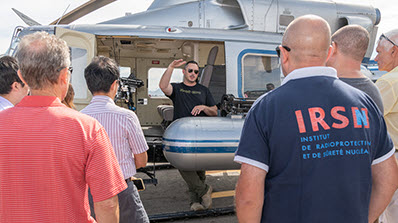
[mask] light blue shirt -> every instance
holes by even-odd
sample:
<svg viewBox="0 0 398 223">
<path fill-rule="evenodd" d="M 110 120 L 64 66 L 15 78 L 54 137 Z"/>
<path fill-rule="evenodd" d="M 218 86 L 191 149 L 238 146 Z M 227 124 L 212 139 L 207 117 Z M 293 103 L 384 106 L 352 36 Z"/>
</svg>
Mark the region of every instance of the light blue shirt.
<svg viewBox="0 0 398 223">
<path fill-rule="evenodd" d="M 14 106 L 11 102 L 4 98 L 5 97 L 0 96 L 0 111 L 4 110 L 8 108 L 10 108 Z"/>
</svg>

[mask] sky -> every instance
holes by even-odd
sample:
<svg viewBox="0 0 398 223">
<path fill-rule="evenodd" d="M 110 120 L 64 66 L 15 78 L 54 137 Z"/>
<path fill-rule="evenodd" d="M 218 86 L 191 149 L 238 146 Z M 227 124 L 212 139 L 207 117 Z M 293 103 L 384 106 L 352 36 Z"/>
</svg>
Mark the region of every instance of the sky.
<svg viewBox="0 0 398 223">
<path fill-rule="evenodd" d="M 37 1 L 27 0 L 6 0 L 1 2 L 0 13 L 0 54 L 5 53 L 9 46 L 14 29 L 17 26 L 27 26 L 14 12 L 11 8 L 14 8 L 28 16 L 42 25 L 47 25 L 59 18 L 62 15 L 69 5 L 68 12 L 89 1 L 90 0 L 41 0 Z M 93 24 L 124 16 L 127 13 L 135 13 L 145 11 L 154 0 L 118 0 L 95 11 L 73 22 L 72 24 Z"/>
<path fill-rule="evenodd" d="M 14 28 L 17 26 L 26 26 L 26 24 L 13 12 L 11 8 L 14 8 L 40 23 L 45 25 L 50 23 L 62 15 L 69 5 L 68 12 L 89 0 L 42 0 L 38 1 L 26 0 L 7 0 L 2 2 L 0 9 L 0 54 L 5 53 L 9 46 Z M 71 24 L 91 24 L 100 22 L 123 16 L 127 13 L 135 13 L 145 11 L 154 0 L 118 0 L 79 19 Z M 373 7 L 380 9 L 382 17 L 381 21 L 379 25 L 378 36 L 392 29 L 398 28 L 397 20 L 398 16 L 398 4 L 391 0 L 345 0 L 343 2 L 366 3 L 373 5 Z"/>
</svg>

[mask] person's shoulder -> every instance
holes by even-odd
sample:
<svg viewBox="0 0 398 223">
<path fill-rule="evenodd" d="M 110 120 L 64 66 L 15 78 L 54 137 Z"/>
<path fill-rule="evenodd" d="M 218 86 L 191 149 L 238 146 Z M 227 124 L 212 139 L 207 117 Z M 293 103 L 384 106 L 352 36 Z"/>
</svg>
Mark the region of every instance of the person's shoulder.
<svg viewBox="0 0 398 223">
<path fill-rule="evenodd" d="M 255 110 L 262 110 L 265 108 L 267 108 L 270 101 L 275 100 L 279 100 L 279 93 L 282 86 L 265 93 L 256 99 L 251 108 L 250 107 L 250 111 Z"/>
<path fill-rule="evenodd" d="M 173 83 L 169 83 L 174 87 L 182 87 L 183 85 L 183 83 L 182 82 L 178 83 L 174 82 Z"/>
<path fill-rule="evenodd" d="M 84 107 L 84 108 L 80 110 L 80 113 L 87 114 L 90 112 L 90 108 L 92 107 L 92 104 L 88 104 L 88 105 Z"/>
<path fill-rule="evenodd" d="M 368 87 L 373 89 L 377 89 L 377 91 L 379 91 L 376 84 L 371 79 L 366 77 L 364 83 L 366 83 Z"/>
<path fill-rule="evenodd" d="M 73 128 L 80 129 L 84 131 L 95 132 L 99 130 L 102 126 L 96 119 L 88 115 L 70 108 L 64 107 L 65 108 L 61 108 L 57 111 L 56 111 L 58 118 L 64 122 L 65 126 L 68 124 L 69 128 Z"/>
<path fill-rule="evenodd" d="M 114 104 L 115 108 L 114 106 L 114 111 L 113 111 L 114 113 L 127 118 L 131 118 L 131 117 L 135 118 L 137 117 L 136 113 L 131 110 L 115 105 Z"/>
<path fill-rule="evenodd" d="M 205 91 L 209 90 L 209 88 L 201 84 L 198 83 L 194 86 L 203 90 L 207 90 Z"/>
<path fill-rule="evenodd" d="M 73 109 L 69 108 L 65 107 L 67 108 L 62 109 L 62 113 L 61 111 L 60 114 L 65 116 L 65 118 L 67 117 L 71 120 L 75 120 L 81 122 L 89 124 L 97 121 L 95 119 L 88 115 L 84 113 L 77 111 Z"/>
<path fill-rule="evenodd" d="M 370 79 L 366 77 L 362 77 L 358 78 L 359 77 L 351 78 L 339 77 L 338 79 L 346 83 L 359 83 L 357 82 L 361 83 L 370 81 Z"/>
<path fill-rule="evenodd" d="M 398 70 L 395 70 L 394 68 L 394 70 L 390 72 L 385 74 L 379 78 L 379 80 L 383 80 L 394 83 L 398 83 Z"/>
<path fill-rule="evenodd" d="M 272 100 L 276 99 L 279 100 L 279 97 L 287 95 L 289 95 L 285 93 L 288 91 L 295 91 L 291 89 L 294 88 L 296 88 L 295 82 L 293 81 L 289 81 L 279 86 L 274 89 L 267 92 L 260 96 L 257 100 L 259 99 L 264 100 Z M 291 95 L 290 93 L 290 95 L 289 98 Z"/>
<path fill-rule="evenodd" d="M 121 118 L 131 118 L 131 117 L 135 118 L 137 117 L 135 113 L 135 112 L 132 111 L 126 108 L 119 106 L 115 104 L 111 104 L 109 102 L 106 106 L 106 111 L 105 109 L 104 113 L 107 113 L 115 115 Z M 97 111 L 100 112 L 102 111 Z"/>
</svg>

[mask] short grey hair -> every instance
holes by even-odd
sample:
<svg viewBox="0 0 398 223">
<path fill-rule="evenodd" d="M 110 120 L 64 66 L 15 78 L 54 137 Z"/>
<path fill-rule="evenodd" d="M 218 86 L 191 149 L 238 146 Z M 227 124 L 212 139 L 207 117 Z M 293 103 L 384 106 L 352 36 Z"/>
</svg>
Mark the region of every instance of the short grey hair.
<svg viewBox="0 0 398 223">
<path fill-rule="evenodd" d="M 23 37 L 20 42 L 16 53 L 16 57 L 19 63 L 21 75 L 24 79 L 31 89 L 43 89 L 48 86 L 56 83 L 59 77 L 61 69 L 66 68 L 70 66 L 70 54 L 69 49 L 65 41 L 56 37 L 57 36 L 43 32 L 37 32 Z"/>
<path fill-rule="evenodd" d="M 384 35 L 394 42 L 396 44 L 398 44 L 398 29 L 395 29 L 385 33 Z M 394 46 L 389 41 L 383 38 L 384 39 L 379 39 L 379 45 L 383 47 L 386 50 L 388 50 L 392 48 Z"/>
<path fill-rule="evenodd" d="M 348 25 L 341 28 L 334 33 L 331 38 L 333 42 L 337 44 L 339 50 L 345 55 L 349 56 L 353 59 L 357 61 L 362 61 L 366 53 L 368 46 L 370 37 L 367 30 L 361 26 L 357 25 Z"/>
</svg>

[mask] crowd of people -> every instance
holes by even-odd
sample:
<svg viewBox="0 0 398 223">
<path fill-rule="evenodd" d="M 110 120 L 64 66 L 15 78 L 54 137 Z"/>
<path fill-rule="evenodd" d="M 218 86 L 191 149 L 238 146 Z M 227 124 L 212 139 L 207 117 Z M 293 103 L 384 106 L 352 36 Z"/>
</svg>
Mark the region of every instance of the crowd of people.
<svg viewBox="0 0 398 223">
<path fill-rule="evenodd" d="M 236 188 L 236 211 L 239 222 L 348 222 L 372 222 L 392 223 L 398 221 L 398 176 L 397 153 L 394 145 L 398 145 L 398 29 L 380 36 L 376 50 L 379 69 L 388 72 L 374 83 L 361 72 L 360 66 L 369 45 L 369 33 L 362 26 L 348 25 L 338 30 L 332 35 L 328 23 L 319 16 L 307 15 L 295 19 L 286 29 L 281 44 L 276 48 L 284 78 L 281 87 L 267 86 L 267 93 L 258 98 L 247 115 L 234 161 L 241 163 L 241 173 Z M 118 65 L 112 58 L 96 56 L 84 71 L 85 80 L 93 97 L 89 105 L 79 112 L 73 104 L 74 91 L 70 82 L 72 73 L 69 49 L 65 41 L 45 32 L 37 32 L 21 38 L 15 57 L 5 56 L 0 59 L 0 177 L 0 222 L 150 222 L 133 180 L 137 169 L 146 166 L 148 148 L 138 117 L 134 112 L 115 105 L 114 101 L 119 85 L 120 73 Z M 198 83 L 199 67 L 198 62 L 179 59 L 170 63 L 160 80 L 159 87 L 174 104 L 173 120 L 193 116 L 218 116 L 217 106 L 208 88 Z M 212 186 L 207 184 L 205 171 L 179 171 L 189 190 L 191 211 L 198 211 L 212 208 Z M 173 69 L 184 65 L 182 83 L 170 83 Z M 343 144 L 347 142 L 350 148 L 326 148 L 321 145 L 337 143 Z M 302 141 L 306 137 L 312 137 L 312 141 Z"/>
</svg>

